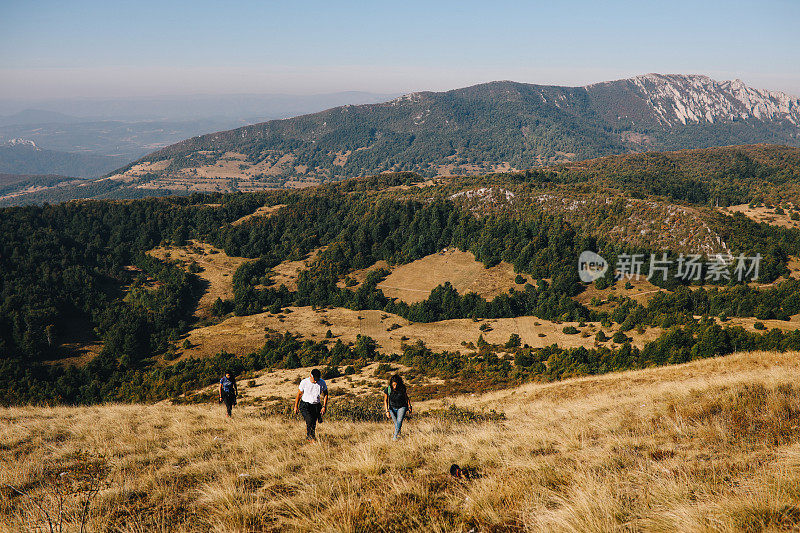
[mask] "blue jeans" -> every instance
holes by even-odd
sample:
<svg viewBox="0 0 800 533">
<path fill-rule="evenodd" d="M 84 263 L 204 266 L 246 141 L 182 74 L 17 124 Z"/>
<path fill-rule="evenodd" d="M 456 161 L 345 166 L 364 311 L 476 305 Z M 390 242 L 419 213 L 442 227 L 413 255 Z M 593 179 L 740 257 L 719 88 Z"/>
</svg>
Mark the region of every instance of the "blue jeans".
<svg viewBox="0 0 800 533">
<path fill-rule="evenodd" d="M 396 408 L 390 408 L 390 414 L 395 426 L 394 438 L 399 437 L 404 417 L 406 413 L 407 409 L 406 407 Z"/>
</svg>

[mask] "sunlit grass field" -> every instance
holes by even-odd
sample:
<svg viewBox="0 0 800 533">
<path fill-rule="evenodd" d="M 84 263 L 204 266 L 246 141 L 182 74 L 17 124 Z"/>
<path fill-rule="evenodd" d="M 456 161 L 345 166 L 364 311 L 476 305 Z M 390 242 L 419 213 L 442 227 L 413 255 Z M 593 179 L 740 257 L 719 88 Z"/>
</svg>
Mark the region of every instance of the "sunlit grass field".
<svg viewBox="0 0 800 533">
<path fill-rule="evenodd" d="M 704 360 L 687 364 L 544 384 L 532 384 L 479 396 L 458 397 L 415 404 L 417 413 L 441 408 L 443 401 L 479 413 L 492 409 L 505 413 L 505 419 L 480 422 L 449 419 L 445 414 L 408 420 L 402 441 L 391 442 L 391 423 L 327 421 L 319 427 L 319 443 L 305 444 L 303 423 L 243 406 L 230 421 L 219 406 L 111 405 L 80 408 L 13 408 L 0 411 L 0 531 L 49 531 L 50 523 L 67 531 L 181 532 L 218 531 L 774 531 L 800 528 L 800 388 L 795 384 L 800 368 L 800 354 L 759 352 Z M 453 480 L 447 471 L 454 462 L 479 474 L 472 480 Z"/>
</svg>

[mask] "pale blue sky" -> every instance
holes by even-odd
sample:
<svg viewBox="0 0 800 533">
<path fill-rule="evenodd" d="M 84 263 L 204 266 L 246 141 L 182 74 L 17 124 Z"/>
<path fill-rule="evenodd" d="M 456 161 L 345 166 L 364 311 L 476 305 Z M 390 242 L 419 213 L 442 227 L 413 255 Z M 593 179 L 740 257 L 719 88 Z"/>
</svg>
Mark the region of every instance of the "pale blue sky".
<svg viewBox="0 0 800 533">
<path fill-rule="evenodd" d="M 561 2 L 453 1 L 360 2 L 150 1 L 32 1 L 0 0 L 0 98 L 32 97 L 119 96 L 211 93 L 317 93 L 353 90 L 394 93 L 422 90 L 442 90 L 498 79 L 547 84 L 579 85 L 647 73 L 703 73 L 717 79 L 741 78 L 750 85 L 800 94 L 800 0 L 722 1 L 565 1 Z"/>
</svg>

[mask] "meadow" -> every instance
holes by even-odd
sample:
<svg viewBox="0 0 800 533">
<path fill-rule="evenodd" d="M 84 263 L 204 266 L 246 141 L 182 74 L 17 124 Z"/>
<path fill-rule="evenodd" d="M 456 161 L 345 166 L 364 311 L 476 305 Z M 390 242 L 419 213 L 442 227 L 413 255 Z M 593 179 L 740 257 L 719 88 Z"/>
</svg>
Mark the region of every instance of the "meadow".
<svg viewBox="0 0 800 533">
<path fill-rule="evenodd" d="M 110 404 L 85 407 L 17 407 L 0 410 L 0 531 L 49 531 L 48 521 L 66 531 L 86 531 L 152 532 L 239 531 L 776 531 L 800 528 L 800 390 L 794 381 L 800 366 L 800 353 L 755 352 L 705 359 L 684 364 L 547 383 L 530 383 L 517 388 L 415 403 L 416 416 L 404 425 L 405 438 L 392 443 L 390 423 L 357 416 L 358 410 L 332 399 L 330 417 L 319 427 L 319 443 L 303 444 L 303 424 L 274 410 L 240 406 L 229 421 L 218 405 Z M 471 480 L 453 480 L 447 471 L 454 462 L 478 474 Z M 376 413 L 379 397 L 364 396 L 360 405 L 365 412 Z"/>
</svg>

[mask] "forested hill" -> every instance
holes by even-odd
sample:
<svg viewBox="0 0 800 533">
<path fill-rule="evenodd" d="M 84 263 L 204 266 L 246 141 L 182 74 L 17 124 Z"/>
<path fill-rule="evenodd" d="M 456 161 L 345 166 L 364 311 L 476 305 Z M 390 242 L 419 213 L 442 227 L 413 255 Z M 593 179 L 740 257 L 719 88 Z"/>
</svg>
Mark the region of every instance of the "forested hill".
<svg viewBox="0 0 800 533">
<path fill-rule="evenodd" d="M 228 365 L 255 370 L 316 365 L 345 366 L 392 355 L 362 335 L 350 345 L 333 339 L 295 338 L 282 309 L 373 311 L 413 323 L 530 317 L 555 323 L 575 322 L 558 328 L 566 335 L 579 333 L 575 326 L 588 321 L 619 334 L 612 349 L 586 331 L 586 346 L 575 351 L 517 345 L 513 368 L 506 360 L 501 380 L 544 379 L 675 362 L 743 349 L 800 349 L 800 332 L 745 330 L 735 324 L 720 326 L 734 318 L 788 322 L 800 315 L 800 282 L 794 262 L 800 255 L 800 160 L 798 148 L 759 145 L 672 153 L 628 155 L 536 170 L 428 180 L 414 173 L 387 173 L 304 189 L 229 194 L 213 193 L 130 201 L 82 201 L 0 209 L 0 373 L 9 377 L 0 388 L 0 404 L 26 402 L 90 402 L 113 400 L 158 400 L 206 385 Z M 486 267 L 510 265 L 515 287 L 491 298 L 457 290 L 448 282 L 429 290 L 422 301 L 407 302 L 378 287 L 392 269 L 441 254 L 444 249 L 468 252 Z M 650 303 L 621 296 L 633 288 L 613 279 L 613 269 L 593 289 L 578 280 L 577 258 L 586 250 L 596 251 L 613 265 L 624 254 L 671 254 L 671 274 L 647 293 L 664 292 Z M 263 349 L 167 364 L 192 345 L 187 335 L 258 314 L 259 335 L 268 334 Z M 758 288 L 741 279 L 680 278 L 679 254 L 761 256 Z M 182 250 L 194 249 L 201 242 L 242 261 L 220 275 L 230 280 L 230 293 L 218 297 L 207 317 L 193 314 L 208 291 L 199 264 L 177 260 Z M 409 339 L 402 355 L 409 364 L 472 380 L 487 354 L 456 360 L 446 351 L 435 354 Z M 742 213 L 717 209 L 720 198 L 784 217 L 785 226 L 758 223 Z M 629 344 L 626 332 L 660 328 L 656 339 L 639 347 Z M 281 329 L 277 337 L 266 328 L 264 312 L 274 316 Z M 286 266 L 301 263 L 291 284 L 281 281 Z M 51 363 L 79 359 L 77 368 Z M 152 255 L 158 247 L 176 255 Z"/>
<path fill-rule="evenodd" d="M 784 94 L 749 88 L 739 81 L 718 82 L 701 75 L 650 75 L 580 87 L 545 86 L 502 81 L 442 92 L 416 92 L 385 103 L 334 108 L 323 112 L 196 137 L 165 148 L 142 159 L 139 163 L 164 162 L 160 164 L 135 167 L 127 176 L 159 178 L 206 179 L 216 175 L 284 184 L 286 179 L 323 180 L 401 170 L 415 171 L 424 175 L 474 173 L 511 168 L 521 169 L 630 151 L 694 148 L 766 142 L 793 145 L 800 144 L 800 100 Z M 233 156 L 238 172 L 220 171 Z"/>
</svg>

